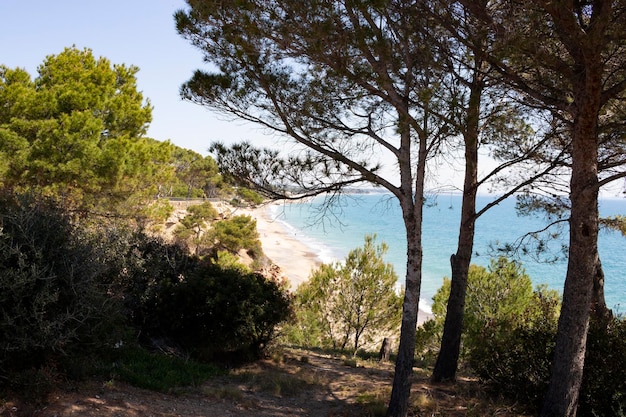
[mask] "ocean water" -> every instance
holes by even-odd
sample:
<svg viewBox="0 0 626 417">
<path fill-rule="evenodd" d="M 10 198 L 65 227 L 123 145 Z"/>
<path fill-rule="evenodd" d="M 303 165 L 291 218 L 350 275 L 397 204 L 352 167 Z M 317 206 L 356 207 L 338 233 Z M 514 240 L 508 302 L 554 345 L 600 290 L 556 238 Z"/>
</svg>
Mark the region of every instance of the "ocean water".
<svg viewBox="0 0 626 417">
<path fill-rule="evenodd" d="M 288 231 L 316 252 L 324 263 L 343 259 L 350 250 L 363 245 L 365 235 L 376 233 L 378 242 L 384 241 L 389 247 L 385 260 L 393 264 L 400 284 L 404 283 L 406 268 L 406 241 L 400 209 L 396 199 L 382 194 L 357 194 L 344 197 L 335 207 L 332 214 L 321 218 L 320 209 L 323 199 L 317 198 L 305 203 L 274 205 L 270 208 L 272 217 L 281 222 Z M 423 239 L 423 278 L 420 304 L 427 309 L 432 302 L 432 297 L 441 285 L 444 277 L 450 276 L 449 258 L 456 250 L 461 203 L 461 195 L 437 195 L 429 198 L 424 210 Z M 546 219 L 530 216 L 517 216 L 515 209 L 515 198 L 510 198 L 485 213 L 477 222 L 472 263 L 488 267 L 492 258 L 498 256 L 497 248 L 509 243 L 514 244 L 527 233 L 543 229 L 547 224 Z M 617 312 L 624 313 L 626 309 L 626 238 L 616 231 L 600 231 L 599 250 L 605 274 L 605 295 L 608 306 Z M 518 250 L 519 259 L 535 285 L 543 284 L 562 292 L 566 269 L 566 261 L 563 257 L 563 244 L 567 244 L 567 229 L 563 229 L 563 237 L 548 244 L 548 251 L 539 260 L 536 256 L 524 255 Z M 626 214 L 626 199 L 603 199 L 600 203 L 600 212 L 602 216 Z M 476 203 L 479 209 L 494 199 L 489 196 L 481 196 Z M 555 257 L 560 255 L 561 259 L 555 262 L 547 262 Z"/>
</svg>

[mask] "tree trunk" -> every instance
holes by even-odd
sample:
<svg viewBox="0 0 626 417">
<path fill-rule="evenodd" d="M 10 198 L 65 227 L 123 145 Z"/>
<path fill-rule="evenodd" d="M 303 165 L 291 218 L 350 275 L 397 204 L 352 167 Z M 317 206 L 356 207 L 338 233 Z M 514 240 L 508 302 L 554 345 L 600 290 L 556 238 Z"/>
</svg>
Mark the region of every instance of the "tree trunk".
<svg viewBox="0 0 626 417">
<path fill-rule="evenodd" d="M 405 291 L 403 303 L 401 330 L 391 395 L 387 412 L 387 417 L 405 417 L 407 413 L 412 380 L 411 379 L 414 361 L 417 323 L 422 275 L 422 228 L 424 193 L 424 187 L 427 151 L 425 137 L 420 137 L 419 152 L 414 191 L 411 182 L 410 152 L 405 152 L 400 155 L 401 181 L 402 193 L 399 198 L 402 210 L 407 240 L 407 266 Z M 403 148 L 409 150 L 410 136 L 409 129 L 404 129 L 407 134 L 403 135 Z M 424 128 L 425 133 L 429 130 Z"/>
<path fill-rule="evenodd" d="M 597 324 L 606 328 L 613 318 L 613 311 L 607 307 L 604 294 L 604 274 L 599 254 L 596 254 L 596 263 L 593 288 L 591 312 L 591 319 L 595 321 Z"/>
<path fill-rule="evenodd" d="M 446 316 L 442 338 L 441 347 L 433 373 L 432 382 L 441 382 L 455 379 L 460 349 L 460 345 L 463 326 L 464 311 L 467 288 L 468 274 L 473 248 L 475 206 L 476 192 L 474 187 L 473 191 L 464 192 L 463 201 L 462 218 L 457 251 L 456 255 L 452 255 L 450 259 L 451 267 L 451 288 L 447 306 Z"/>
<path fill-rule="evenodd" d="M 599 109 L 599 94 L 591 93 L 601 91 L 601 77 L 593 77 L 593 70 L 586 68 L 586 79 L 575 93 L 575 103 L 578 109 L 573 121 L 572 134 L 572 172 L 570 184 L 571 215 L 570 220 L 570 237 L 568 265 L 564 288 L 562 308 L 559 320 L 551 378 L 541 414 L 544 417 L 572 417 L 576 415 L 580 385 L 582 381 L 587 336 L 593 292 L 594 280 L 597 270 L 598 203 L 597 146 L 597 117 Z"/>
<path fill-rule="evenodd" d="M 388 361 L 390 357 L 391 349 L 391 341 L 386 336 L 383 340 L 379 354 L 379 361 Z"/>
<path fill-rule="evenodd" d="M 461 337 L 463 328 L 464 310 L 468 279 L 468 274 L 473 248 L 475 227 L 478 166 L 478 152 L 479 120 L 482 94 L 484 86 L 482 79 L 482 65 L 480 60 L 476 58 L 476 67 L 480 69 L 475 72 L 471 87 L 467 117 L 466 130 L 464 135 L 465 147 L 465 173 L 461 214 L 457 252 L 451 256 L 451 286 L 443 332 L 441 346 L 433 372 L 432 382 L 441 382 L 455 379 L 460 351 Z"/>
<path fill-rule="evenodd" d="M 391 397 L 387 413 L 387 417 L 403 417 L 407 415 L 408 401 L 410 395 L 412 370 L 414 362 L 414 358 L 418 309 L 421 286 L 421 272 L 422 254 L 421 239 L 412 234 L 408 236 L 408 254 L 406 284 L 403 307 L 401 331 Z"/>
<path fill-rule="evenodd" d="M 593 286 L 595 267 L 594 257 L 597 234 L 597 204 L 593 196 L 572 196 L 572 209 L 568 269 L 564 289 L 562 309 L 560 315 L 550 383 L 541 415 L 545 417 L 562 416 L 575 416 L 578 400 L 578 394 L 582 379 Z"/>
</svg>

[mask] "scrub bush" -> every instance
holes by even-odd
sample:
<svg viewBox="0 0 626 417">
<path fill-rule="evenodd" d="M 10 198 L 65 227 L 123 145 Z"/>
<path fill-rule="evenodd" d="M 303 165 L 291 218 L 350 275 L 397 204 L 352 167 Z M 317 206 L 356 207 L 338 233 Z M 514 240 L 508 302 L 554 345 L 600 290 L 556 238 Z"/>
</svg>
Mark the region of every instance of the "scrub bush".
<svg viewBox="0 0 626 417">
<path fill-rule="evenodd" d="M 289 295 L 285 289 L 275 282 L 255 273 L 244 273 L 236 269 L 223 269 L 207 263 L 199 265 L 197 269 L 180 281 L 163 287 L 159 302 L 156 306 L 155 313 L 165 335 L 181 344 L 192 355 L 201 359 L 208 359 L 226 356 L 242 359 L 253 359 L 259 357 L 269 342 L 273 339 L 277 325 L 287 319 L 291 313 Z"/>
<path fill-rule="evenodd" d="M 550 369 L 555 345 L 559 300 L 555 293 L 540 287 L 534 294 L 532 301 L 515 324 L 500 320 L 485 324 L 481 334 L 484 343 L 474 343 L 468 351 L 468 360 L 471 367 L 483 381 L 487 381 L 493 390 L 533 407 L 540 407 L 550 376 Z"/>
<path fill-rule="evenodd" d="M 606 325 L 592 321 L 588 337 L 584 371 L 579 403 L 578 415 L 604 417 L 626 415 L 626 318 L 616 318 Z"/>
<path fill-rule="evenodd" d="M 108 285 L 102 278 L 106 268 L 101 262 L 91 243 L 88 235 L 74 224 L 69 216 L 53 201 L 26 195 L 17 196 L 4 194 L 0 198 L 0 369 L 18 370 L 41 366 L 53 355 L 66 355 L 73 350 L 95 349 L 112 342 L 108 336 L 114 335 L 115 320 L 120 318 L 116 305 L 107 297 Z"/>
<path fill-rule="evenodd" d="M 470 268 L 465 327 L 463 338 L 465 358 L 473 370 L 493 390 L 537 410 L 541 407 L 544 394 L 549 382 L 556 337 L 560 300 L 557 292 L 540 286 L 531 294 L 520 290 L 527 287 L 526 278 L 519 268 L 504 259 L 500 259 L 487 270 L 477 267 Z M 616 318 L 609 322 L 592 320 L 588 335 L 583 380 L 580 392 L 578 415 L 599 417 L 620 416 L 626 415 L 626 319 Z M 424 351 L 432 347 L 432 339 L 437 338 L 445 315 L 445 305 L 450 289 L 447 281 L 434 298 L 433 310 L 436 318 L 418 332 L 418 346 Z M 506 296 L 518 294 L 512 298 Z"/>
<path fill-rule="evenodd" d="M 502 257 L 492 261 L 488 269 L 472 265 L 469 272 L 462 342 L 463 357 L 480 378 L 496 392 L 513 398 L 533 407 L 539 406 L 549 379 L 561 298 L 555 291 L 542 287 L 532 290 L 532 282 L 519 263 Z M 450 289 L 450 283 L 447 279 L 433 299 L 434 324 L 430 326 L 430 331 L 421 333 L 439 337 L 445 315 L 445 309 Z M 418 340 L 418 346 L 433 346 L 429 341 Z"/>
</svg>

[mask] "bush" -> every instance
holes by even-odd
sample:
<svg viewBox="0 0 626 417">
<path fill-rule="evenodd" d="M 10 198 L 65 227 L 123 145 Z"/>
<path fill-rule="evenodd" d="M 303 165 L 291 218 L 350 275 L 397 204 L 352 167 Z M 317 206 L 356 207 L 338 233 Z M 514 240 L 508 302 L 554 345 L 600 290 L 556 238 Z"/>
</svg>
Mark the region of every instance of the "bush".
<svg viewBox="0 0 626 417">
<path fill-rule="evenodd" d="M 155 313 L 165 335 L 179 342 L 195 356 L 204 359 L 210 358 L 224 354 L 235 354 L 242 358 L 257 358 L 272 339 L 277 325 L 290 316 L 290 299 L 286 291 L 277 284 L 258 274 L 246 274 L 236 270 L 223 270 L 209 264 L 203 264 L 190 275 L 179 282 L 163 288 Z"/>
<path fill-rule="evenodd" d="M 237 190 L 237 194 L 240 198 L 249 203 L 258 205 L 264 202 L 264 198 L 257 192 L 253 190 L 246 188 L 241 188 L 241 187 Z"/>
<path fill-rule="evenodd" d="M 190 254 L 187 248 L 178 244 L 171 244 L 140 231 L 126 231 L 122 229 L 110 229 L 104 244 L 109 248 L 108 263 L 117 267 L 111 269 L 111 281 L 116 283 L 114 294 L 123 301 L 127 318 L 141 337 L 140 342 L 149 345 L 166 345 L 172 348 L 183 348 L 196 357 L 204 359 L 218 356 L 224 352 L 242 352 L 251 357 L 260 355 L 267 342 L 272 338 L 276 326 L 290 314 L 290 300 L 283 288 L 259 275 L 249 273 L 244 267 L 225 260 L 225 268 L 212 264 L 212 260 L 202 260 Z"/>
<path fill-rule="evenodd" d="M 125 319 L 142 337 L 158 333 L 161 325 L 154 313 L 161 300 L 164 290 L 177 283 L 195 269 L 199 259 L 189 255 L 189 250 L 181 244 L 165 242 L 162 238 L 153 236 L 142 230 L 119 226 L 111 225 L 103 230 L 99 231 L 98 250 L 103 261 L 108 265 L 107 278 L 111 285 L 109 294 L 123 305 Z"/>
<path fill-rule="evenodd" d="M 118 352 L 114 347 L 131 342 L 140 334 L 140 342 L 162 341 L 161 347 L 182 347 L 200 358 L 216 357 L 225 352 L 249 358 L 258 357 L 273 336 L 277 325 L 290 315 L 290 298 L 283 288 L 259 275 L 248 273 L 242 268 L 223 269 L 190 255 L 187 247 L 172 244 L 122 224 L 100 223 L 98 229 L 82 226 L 52 201 L 28 196 L 1 195 L 0 200 L 0 354 L 0 383 L 27 396 L 42 397 L 59 380 L 68 376 L 82 378 L 94 369 L 93 365 L 100 363 L 106 352 Z"/>
<path fill-rule="evenodd" d="M 216 257 L 215 263 L 219 268 L 224 269 L 232 269 L 237 270 L 245 274 L 254 272 L 250 267 L 242 263 L 239 257 L 227 251 L 218 251 Z"/>
<path fill-rule="evenodd" d="M 226 250 L 236 254 L 240 249 L 245 249 L 254 256 L 258 257 L 262 255 L 262 251 L 255 220 L 251 216 L 245 215 L 238 215 L 225 220 L 219 221 L 214 223 L 212 229 L 208 231 L 209 240 L 215 243 L 215 250 Z"/>
<path fill-rule="evenodd" d="M 107 295 L 109 287 L 103 279 L 106 267 L 99 258 L 88 235 L 73 224 L 70 218 L 53 201 L 26 196 L 13 196 L 3 195 L 0 199 L 0 304 L 2 308 L 0 315 L 0 368 L 17 370 L 40 366 L 52 355 L 66 354 L 73 350 L 96 349 L 113 341 L 109 337 L 116 334 L 112 330 L 120 316 L 115 303 L 111 303 Z"/>
<path fill-rule="evenodd" d="M 483 343 L 473 343 L 468 353 L 468 360 L 470 365 L 481 379 L 488 382 L 495 391 L 534 407 L 540 407 L 544 393 L 549 381 L 551 362 L 554 350 L 558 316 L 559 300 L 555 293 L 540 287 L 535 293 L 531 302 L 515 324 L 502 320 L 486 323 L 480 335 L 483 339 Z"/>
<path fill-rule="evenodd" d="M 465 344 L 464 350 L 470 366 L 482 380 L 488 382 L 493 390 L 537 409 L 541 406 L 550 378 L 552 357 L 554 352 L 560 303 L 557 292 L 542 286 L 536 289 L 530 297 L 525 297 L 525 275 L 511 272 L 522 270 L 507 266 L 508 261 L 502 259 L 492 265 L 503 267 L 508 273 L 493 276 L 490 272 L 484 277 L 484 270 L 474 268 L 470 269 L 466 311 L 466 327 L 463 340 Z M 592 321 L 588 335 L 583 381 L 580 392 L 578 415 L 600 417 L 626 415 L 626 320 L 618 317 L 609 323 Z M 433 309 L 436 319 L 418 332 L 418 346 L 425 350 L 432 347 L 432 339 L 439 335 L 449 292 L 449 280 L 438 292 L 434 299 Z M 505 288 L 518 296 L 506 297 L 499 289 Z M 512 308 L 524 307 L 512 315 Z M 501 305 L 506 299 L 506 308 L 502 309 Z M 491 314 L 476 314 L 479 310 Z M 504 277 L 504 282 L 496 282 Z"/>
<path fill-rule="evenodd" d="M 469 272 L 463 335 L 463 353 L 469 364 L 479 377 L 499 393 L 516 399 L 534 407 L 539 407 L 550 376 L 550 368 L 554 347 L 560 303 L 558 292 L 540 286 L 533 292 L 531 281 L 519 263 L 500 258 L 492 261 L 488 269 L 472 265 Z M 440 337 L 451 283 L 447 279 L 433 299 L 433 310 L 435 321 L 419 333 L 418 345 L 427 350 L 432 348 L 432 342 L 428 337 Z"/>
<path fill-rule="evenodd" d="M 395 332 L 400 325 L 401 306 L 402 298 L 398 295 L 396 286 L 397 276 L 391 264 L 385 263 L 383 257 L 387 250 L 386 243 L 376 244 L 376 235 L 366 236 L 364 246 L 351 250 L 343 263 L 324 264 L 312 272 L 309 281 L 300 285 L 295 293 L 296 305 L 296 324 L 288 330 L 289 342 L 303 346 L 331 348 L 343 350 L 350 349 L 354 354 L 364 345 L 375 342 L 376 337 L 382 340 L 386 332 Z"/>
<path fill-rule="evenodd" d="M 626 319 L 618 318 L 609 323 L 608 326 L 592 321 L 588 336 L 584 372 L 579 403 L 578 415 L 603 417 L 626 415 Z"/>
<path fill-rule="evenodd" d="M 468 274 L 468 285 L 464 317 L 462 341 L 463 354 L 465 355 L 475 347 L 481 347 L 484 343 L 484 330 L 487 326 L 493 331 L 507 332 L 518 325 L 521 320 L 526 320 L 525 315 L 533 302 L 533 292 L 531 279 L 525 272 L 520 263 L 502 257 L 492 260 L 488 268 L 471 264 Z M 434 296 L 432 310 L 435 317 L 435 322 L 429 332 L 434 337 L 441 337 L 451 285 L 451 281 L 445 277 L 443 285 Z M 418 345 L 432 345 L 431 342 L 420 340 Z"/>
<path fill-rule="evenodd" d="M 556 334 L 556 322 L 553 318 L 557 307 L 555 298 L 545 297 L 536 297 L 534 305 L 540 308 L 527 315 L 528 321 L 523 325 L 504 333 L 499 331 L 501 337 L 493 337 L 499 332 L 489 328 L 484 331 L 485 340 L 491 341 L 473 349 L 469 359 L 472 367 L 481 378 L 489 382 L 491 387 L 501 393 L 538 409 L 542 404 L 542 399 L 549 382 L 551 362 L 554 350 Z M 626 414 L 626 320 L 616 319 L 607 326 L 592 322 L 588 336 L 583 380 L 581 388 L 577 415 L 599 417 L 622 416 Z M 543 307 L 544 315 L 534 314 Z"/>
</svg>

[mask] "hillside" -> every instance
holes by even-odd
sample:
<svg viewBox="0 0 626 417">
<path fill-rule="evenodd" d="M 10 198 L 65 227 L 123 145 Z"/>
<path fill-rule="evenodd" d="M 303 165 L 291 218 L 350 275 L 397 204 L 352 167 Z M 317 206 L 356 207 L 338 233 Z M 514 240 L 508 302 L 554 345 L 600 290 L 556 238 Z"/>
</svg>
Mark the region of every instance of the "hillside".
<svg viewBox="0 0 626 417">
<path fill-rule="evenodd" d="M 41 407 L 7 402 L 0 406 L 0 416 L 7 417 L 29 416 L 48 417 L 82 416 L 87 417 L 112 417 L 131 416 L 135 417 L 266 416 L 305 416 L 318 417 L 341 416 L 383 416 L 393 374 L 393 364 L 374 361 L 354 361 L 310 351 L 287 349 L 279 355 L 231 371 L 228 376 L 218 377 L 194 388 L 182 388 L 175 393 L 164 394 L 136 388 L 116 381 L 95 381 L 66 384 L 49 396 L 49 404 Z M 461 378 L 456 384 L 436 385 L 428 383 L 428 371 L 416 368 L 411 401 L 415 415 L 442 416 L 522 416 L 513 407 L 500 404 L 489 398 L 484 388 L 475 379 Z"/>
</svg>

